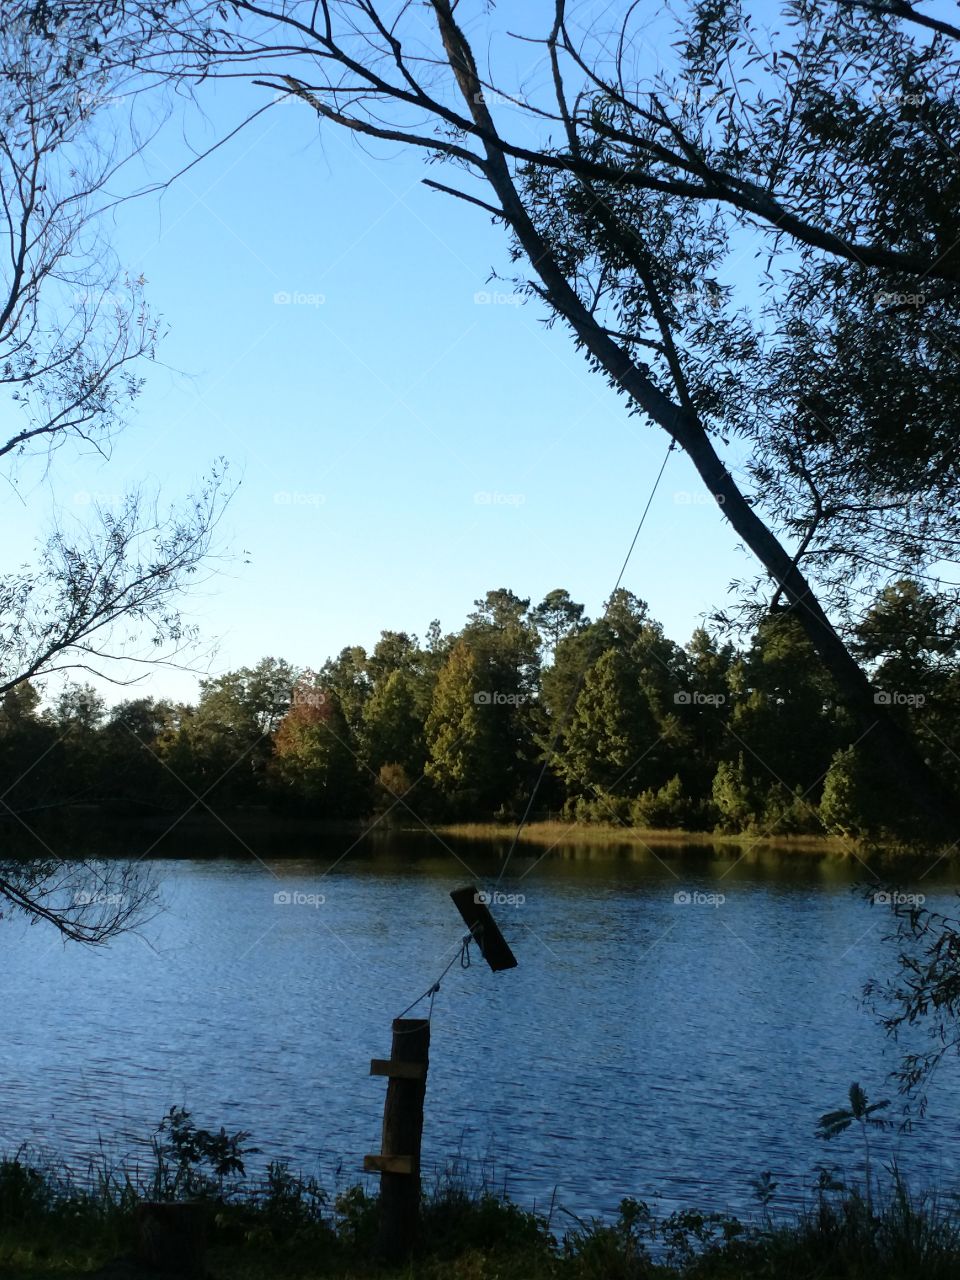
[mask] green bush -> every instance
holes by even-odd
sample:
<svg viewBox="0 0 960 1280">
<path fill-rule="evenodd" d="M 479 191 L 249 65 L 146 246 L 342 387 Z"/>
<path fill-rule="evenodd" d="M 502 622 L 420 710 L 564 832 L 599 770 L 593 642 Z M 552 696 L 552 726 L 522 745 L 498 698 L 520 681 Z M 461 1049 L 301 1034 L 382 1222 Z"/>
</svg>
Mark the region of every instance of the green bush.
<svg viewBox="0 0 960 1280">
<path fill-rule="evenodd" d="M 634 826 L 662 829 L 691 829 L 695 824 L 695 806 L 685 793 L 680 777 L 676 775 L 657 790 L 646 789 L 630 804 L 630 819 Z"/>
</svg>

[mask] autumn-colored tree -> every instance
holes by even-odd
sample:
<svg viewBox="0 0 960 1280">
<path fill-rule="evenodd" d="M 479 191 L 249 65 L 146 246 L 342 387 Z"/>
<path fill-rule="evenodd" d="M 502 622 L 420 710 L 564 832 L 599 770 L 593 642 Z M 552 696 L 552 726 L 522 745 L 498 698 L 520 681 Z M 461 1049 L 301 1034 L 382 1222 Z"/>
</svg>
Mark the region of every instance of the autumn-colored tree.
<svg viewBox="0 0 960 1280">
<path fill-rule="evenodd" d="M 350 731 L 335 692 L 307 677 L 295 686 L 290 706 L 275 734 L 275 753 L 271 771 L 282 798 L 290 807 L 324 817 L 341 817 L 362 812 L 367 802 L 368 785 L 350 740 Z"/>
</svg>

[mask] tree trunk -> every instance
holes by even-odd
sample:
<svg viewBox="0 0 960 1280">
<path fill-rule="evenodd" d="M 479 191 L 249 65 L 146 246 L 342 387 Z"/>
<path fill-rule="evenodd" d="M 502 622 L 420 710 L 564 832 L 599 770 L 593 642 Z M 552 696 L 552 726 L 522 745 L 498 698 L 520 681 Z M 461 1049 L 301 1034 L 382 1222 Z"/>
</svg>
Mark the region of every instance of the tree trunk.
<svg viewBox="0 0 960 1280">
<path fill-rule="evenodd" d="M 690 458 L 709 491 L 721 502 L 725 516 L 795 609 L 797 619 L 835 682 L 840 698 L 853 716 L 862 736 L 874 748 L 892 786 L 903 796 L 905 808 L 922 816 L 924 828 L 939 839 L 954 840 L 960 832 L 960 801 L 925 762 L 914 739 L 876 702 L 870 682 L 833 627 L 816 596 L 782 544 L 751 507 L 723 463 L 696 414 L 670 400 L 598 323 L 568 280 L 548 244 L 533 223 L 513 182 L 493 119 L 484 103 L 482 88 L 468 43 L 455 21 L 449 0 L 433 0 L 444 48 L 462 96 L 480 130 L 486 158 L 482 168 L 525 255 L 542 282 L 544 299 L 569 323 L 581 344 L 648 417 L 665 429 Z"/>
</svg>

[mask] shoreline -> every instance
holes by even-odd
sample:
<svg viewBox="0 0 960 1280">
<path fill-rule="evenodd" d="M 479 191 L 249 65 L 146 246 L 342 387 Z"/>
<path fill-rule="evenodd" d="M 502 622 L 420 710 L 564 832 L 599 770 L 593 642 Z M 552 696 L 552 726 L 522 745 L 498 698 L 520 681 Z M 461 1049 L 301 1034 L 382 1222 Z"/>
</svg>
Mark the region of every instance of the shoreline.
<svg viewBox="0 0 960 1280">
<path fill-rule="evenodd" d="M 900 845 L 863 842 L 840 836 L 762 832 L 727 833 L 578 823 L 544 819 L 527 823 L 517 838 L 517 824 L 485 821 L 423 823 L 419 826 L 376 818 L 327 819 L 272 813 L 266 808 L 225 809 L 215 813 L 122 813 L 93 806 L 74 806 L 46 814 L 36 825 L 34 837 L 11 817 L 2 831 L 13 845 L 29 850 L 39 837 L 54 839 L 67 858 L 87 856 L 95 849 L 106 857 L 129 851 L 129 846 L 148 841 L 149 852 L 161 857 L 222 857 L 248 850 L 247 840 L 258 840 L 269 857 L 311 857 L 317 842 L 336 837 L 348 838 L 359 849 L 408 841 L 412 855 L 426 842 L 437 838 L 493 844 L 499 857 L 517 840 L 517 845 L 567 856 L 574 849 L 620 856 L 625 851 L 656 850 L 661 853 L 743 856 L 749 853 L 841 860 L 876 859 L 903 863 L 928 858 L 934 849 L 920 845 L 913 850 Z M 939 855 L 953 863 L 960 857 L 959 847 Z"/>
<path fill-rule="evenodd" d="M 597 824 L 581 824 L 547 820 L 526 824 L 519 836 L 518 843 L 559 846 L 563 844 L 592 845 L 682 845 L 703 847 L 734 846 L 744 845 L 853 856 L 854 851 L 863 852 L 864 846 L 837 836 L 782 834 L 721 833 Z M 472 822 L 456 824 L 437 824 L 437 833 L 464 839 L 502 840 L 512 844 L 517 828 L 507 824 Z"/>
</svg>

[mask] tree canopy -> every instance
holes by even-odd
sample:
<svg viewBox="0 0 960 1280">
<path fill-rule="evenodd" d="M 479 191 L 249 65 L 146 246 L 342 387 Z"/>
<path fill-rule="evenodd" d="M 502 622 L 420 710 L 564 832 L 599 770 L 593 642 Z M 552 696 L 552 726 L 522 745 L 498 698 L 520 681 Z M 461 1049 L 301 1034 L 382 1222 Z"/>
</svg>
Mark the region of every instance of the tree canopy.
<svg viewBox="0 0 960 1280">
<path fill-rule="evenodd" d="M 311 671 L 273 657 L 202 682 L 196 706 L 140 697 L 108 707 L 91 688 L 74 684 L 46 703 L 29 682 L 7 692 L 0 710 L 0 784 L 22 822 L 71 804 L 125 819 L 247 806 L 320 819 L 369 819 L 388 812 L 400 823 L 520 818 L 538 784 L 534 815 L 613 825 L 761 834 L 832 833 L 845 837 L 921 840 L 930 833 L 891 798 L 839 693 L 792 610 L 779 608 L 764 617 L 743 649 L 699 627 L 684 646 L 670 640 L 639 598 L 620 589 L 596 621 L 559 589 L 537 604 L 500 588 L 481 599 L 458 633 L 443 634 L 436 623 L 426 644 L 409 633 L 385 630 L 371 651 L 352 645 Z M 936 772 L 954 777 L 960 744 L 960 633 L 957 616 L 916 582 L 905 580 L 879 593 L 860 625 L 877 698 L 921 740 Z M 564 615 L 578 622 L 556 641 L 556 601 L 562 598 Z M 39 762 L 21 778 L 19 761 L 28 755 Z M 933 633 L 915 621 L 937 619 Z"/>
<path fill-rule="evenodd" d="M 957 419 L 959 103 L 956 25 L 912 7 L 855 0 L 784 0 L 761 14 L 743 0 L 694 0 L 656 14 L 629 2 L 603 9 L 561 0 L 508 15 L 502 7 L 437 0 L 321 0 L 317 3 L 192 0 L 140 3 L 94 6 L 103 30 L 103 56 L 151 81 L 191 88 L 240 77 L 263 87 L 265 110 L 280 100 L 298 101 L 326 127 L 405 147 L 445 166 L 424 180 L 438 192 L 466 201 L 502 226 L 517 288 L 544 306 L 549 320 L 565 325 L 592 368 L 624 397 L 625 409 L 659 427 L 685 452 L 726 519 L 757 558 L 760 574 L 744 598 L 755 623 L 772 605 L 790 607 L 901 801 L 955 829 L 957 797 L 929 768 L 921 744 L 880 704 L 854 651 L 854 628 L 876 591 L 906 576 L 948 593 L 959 537 Z M 83 20 L 86 7 L 66 0 L 59 6 L 24 4 L 39 24 Z M 654 61 L 645 55 L 652 41 L 672 54 Z"/>
</svg>

